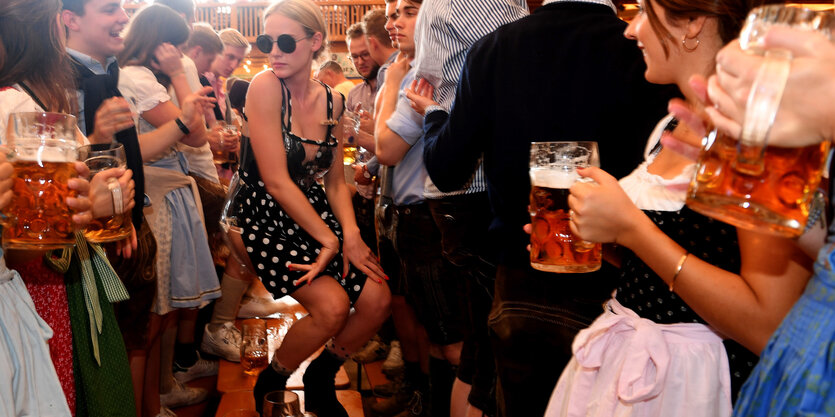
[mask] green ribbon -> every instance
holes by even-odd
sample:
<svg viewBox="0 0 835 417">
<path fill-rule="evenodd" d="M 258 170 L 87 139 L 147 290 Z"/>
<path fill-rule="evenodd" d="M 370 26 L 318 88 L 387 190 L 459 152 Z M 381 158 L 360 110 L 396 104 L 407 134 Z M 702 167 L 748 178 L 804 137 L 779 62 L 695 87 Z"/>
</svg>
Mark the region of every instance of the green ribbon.
<svg viewBox="0 0 835 417">
<path fill-rule="evenodd" d="M 60 272 L 64 273 L 68 271 L 73 255 L 80 261 L 80 266 L 83 292 L 90 323 L 90 334 L 93 354 L 98 365 L 101 366 L 101 362 L 98 341 L 98 335 L 102 333 L 102 313 L 99 295 L 95 281 L 97 273 L 102 283 L 107 301 L 112 303 L 129 300 L 129 294 L 109 262 L 105 253 L 100 245 L 88 242 L 81 231 L 77 231 L 75 235 L 76 239 L 76 246 L 53 251 L 46 255 L 46 262 Z"/>
</svg>

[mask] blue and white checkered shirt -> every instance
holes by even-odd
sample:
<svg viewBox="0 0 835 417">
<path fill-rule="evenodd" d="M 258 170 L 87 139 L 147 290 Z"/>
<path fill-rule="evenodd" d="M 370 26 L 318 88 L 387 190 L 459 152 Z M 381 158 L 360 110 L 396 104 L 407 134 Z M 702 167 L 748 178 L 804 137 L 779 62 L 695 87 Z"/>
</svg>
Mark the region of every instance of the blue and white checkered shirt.
<svg viewBox="0 0 835 417">
<path fill-rule="evenodd" d="M 416 55 L 413 63 L 418 78 L 424 78 L 436 87 L 434 98 L 447 112 L 451 108 L 459 78 L 469 48 L 479 39 L 503 25 L 517 20 L 529 14 L 526 0 L 425 0 L 421 7 L 415 29 Z M 480 163 L 473 177 L 465 188 L 459 191 L 450 193 L 442 193 L 429 181 L 424 193 L 426 198 L 435 199 L 447 196 L 487 191 L 482 167 Z"/>
</svg>

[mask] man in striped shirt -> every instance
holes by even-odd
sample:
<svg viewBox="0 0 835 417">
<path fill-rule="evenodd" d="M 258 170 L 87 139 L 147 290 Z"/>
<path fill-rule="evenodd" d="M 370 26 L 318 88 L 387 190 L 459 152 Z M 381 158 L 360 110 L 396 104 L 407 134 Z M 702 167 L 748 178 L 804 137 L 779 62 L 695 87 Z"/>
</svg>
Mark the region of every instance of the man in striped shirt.
<svg viewBox="0 0 835 417">
<path fill-rule="evenodd" d="M 468 280 L 466 299 L 469 304 L 472 332 L 464 341 L 452 401 L 452 410 L 474 407 L 489 416 L 495 413 L 495 366 L 487 326 L 487 319 L 494 292 L 495 266 L 486 261 L 486 237 L 491 218 L 483 170 L 480 163 L 465 186 L 452 192 L 442 192 L 428 179 L 424 192 L 434 219 L 441 232 L 443 256 L 457 267 L 453 272 L 460 274 L 463 279 Z M 469 49 L 476 41 L 500 27 L 528 15 L 526 0 L 425 0 L 415 31 L 417 50 L 414 62 L 417 78 L 423 78 L 435 86 L 435 99 L 447 112 L 452 107 L 459 76 Z"/>
</svg>

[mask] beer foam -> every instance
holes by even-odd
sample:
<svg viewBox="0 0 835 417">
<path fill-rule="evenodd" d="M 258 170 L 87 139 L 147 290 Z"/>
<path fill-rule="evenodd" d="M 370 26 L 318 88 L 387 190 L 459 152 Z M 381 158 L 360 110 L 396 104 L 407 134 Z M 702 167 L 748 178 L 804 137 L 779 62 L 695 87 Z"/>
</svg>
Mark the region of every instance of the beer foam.
<svg viewBox="0 0 835 417">
<path fill-rule="evenodd" d="M 72 162 L 77 160 L 77 151 L 63 142 L 59 144 L 34 144 L 30 145 L 25 143 L 16 143 L 14 147 L 15 153 L 15 159 L 19 161 L 36 162 Z"/>
<path fill-rule="evenodd" d="M 557 189 L 568 189 L 576 182 L 579 176 L 575 170 L 569 171 L 564 171 L 548 168 L 543 169 L 530 169 L 530 176 L 532 185 L 542 187 Z"/>
</svg>

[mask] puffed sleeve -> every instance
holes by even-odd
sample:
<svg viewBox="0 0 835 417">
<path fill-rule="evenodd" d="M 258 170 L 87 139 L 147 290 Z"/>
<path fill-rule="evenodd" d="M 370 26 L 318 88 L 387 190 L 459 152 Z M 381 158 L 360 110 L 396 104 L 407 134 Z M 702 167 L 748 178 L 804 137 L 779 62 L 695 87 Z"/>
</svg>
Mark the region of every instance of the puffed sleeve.
<svg viewBox="0 0 835 417">
<path fill-rule="evenodd" d="M 128 66 L 121 69 L 119 79 L 119 89 L 125 98 L 129 100 L 133 99 L 137 111 L 141 113 L 152 109 L 162 102 L 170 101 L 171 98 L 166 90 L 156 79 L 150 69 L 140 66 Z"/>
</svg>

